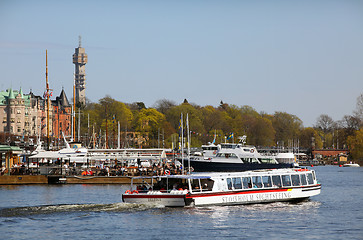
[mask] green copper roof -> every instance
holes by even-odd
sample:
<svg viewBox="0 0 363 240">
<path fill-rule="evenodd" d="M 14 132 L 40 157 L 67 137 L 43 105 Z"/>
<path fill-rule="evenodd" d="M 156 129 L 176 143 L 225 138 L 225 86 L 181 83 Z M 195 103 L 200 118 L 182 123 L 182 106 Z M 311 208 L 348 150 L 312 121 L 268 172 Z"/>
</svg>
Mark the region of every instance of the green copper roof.
<svg viewBox="0 0 363 240">
<path fill-rule="evenodd" d="M 9 97 L 7 98 L 11 99 L 15 99 L 15 96 L 13 91 L 11 87 L 9 90 Z"/>
</svg>

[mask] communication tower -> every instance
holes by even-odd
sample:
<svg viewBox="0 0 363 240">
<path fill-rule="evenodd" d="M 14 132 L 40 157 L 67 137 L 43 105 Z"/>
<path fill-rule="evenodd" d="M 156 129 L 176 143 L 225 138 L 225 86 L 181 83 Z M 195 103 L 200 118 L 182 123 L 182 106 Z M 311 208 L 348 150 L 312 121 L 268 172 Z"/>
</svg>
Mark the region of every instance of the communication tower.
<svg viewBox="0 0 363 240">
<path fill-rule="evenodd" d="M 85 105 L 86 102 L 85 97 L 85 82 L 86 78 L 85 69 L 85 64 L 87 63 L 88 59 L 86 52 L 85 54 L 85 49 L 81 47 L 81 36 L 79 36 L 79 44 L 78 48 L 75 48 L 75 52 L 73 55 L 73 62 L 75 65 L 75 96 L 76 104 L 82 103 L 81 104 Z"/>
</svg>

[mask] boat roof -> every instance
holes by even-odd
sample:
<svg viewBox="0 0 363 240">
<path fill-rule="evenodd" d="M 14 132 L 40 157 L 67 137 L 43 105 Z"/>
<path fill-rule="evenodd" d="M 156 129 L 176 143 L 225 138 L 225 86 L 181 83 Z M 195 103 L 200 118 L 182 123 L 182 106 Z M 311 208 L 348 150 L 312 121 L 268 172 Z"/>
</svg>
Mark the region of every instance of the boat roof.
<svg viewBox="0 0 363 240">
<path fill-rule="evenodd" d="M 152 176 L 141 176 L 133 177 L 133 179 L 154 178 L 166 178 L 187 179 L 206 179 L 215 178 L 232 177 L 251 176 L 262 175 L 283 174 L 287 174 L 296 173 L 297 170 L 304 169 L 311 171 L 310 170 L 306 168 L 288 168 L 284 169 L 266 169 L 249 171 L 239 172 L 221 172 L 199 173 L 193 173 L 189 175 L 174 175 Z"/>
</svg>

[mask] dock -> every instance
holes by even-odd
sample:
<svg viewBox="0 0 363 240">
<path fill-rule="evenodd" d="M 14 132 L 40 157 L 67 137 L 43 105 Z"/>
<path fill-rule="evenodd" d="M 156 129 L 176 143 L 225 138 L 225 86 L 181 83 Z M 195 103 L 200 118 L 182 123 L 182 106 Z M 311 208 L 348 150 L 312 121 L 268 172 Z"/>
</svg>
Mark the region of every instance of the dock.
<svg viewBox="0 0 363 240">
<path fill-rule="evenodd" d="M 41 184 L 131 184 L 131 176 L 76 176 L 48 175 L 50 176 L 42 175 L 9 175 L 7 176 L 0 176 L 0 185 L 18 185 Z M 140 179 L 135 179 L 133 183 L 139 183 L 136 181 L 140 181 Z"/>
</svg>

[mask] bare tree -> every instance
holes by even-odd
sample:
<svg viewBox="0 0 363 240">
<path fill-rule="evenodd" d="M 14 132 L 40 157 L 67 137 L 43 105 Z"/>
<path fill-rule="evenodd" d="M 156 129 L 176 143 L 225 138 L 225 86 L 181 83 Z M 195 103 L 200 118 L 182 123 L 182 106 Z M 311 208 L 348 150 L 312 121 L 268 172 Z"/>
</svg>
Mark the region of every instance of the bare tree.
<svg viewBox="0 0 363 240">
<path fill-rule="evenodd" d="M 162 100 L 158 100 L 154 105 L 154 109 L 155 108 L 160 112 L 164 114 L 166 113 L 166 111 L 175 106 L 176 106 L 176 103 L 173 101 L 165 99 L 160 99 Z"/>
<path fill-rule="evenodd" d="M 362 123 L 363 121 L 363 93 L 361 94 L 357 97 L 356 110 L 354 111 L 354 115 L 360 119 Z"/>
<path fill-rule="evenodd" d="M 323 131 L 325 134 L 333 130 L 336 126 L 336 124 L 332 118 L 326 114 L 321 114 L 318 118 L 316 123 L 315 128 L 317 128 Z"/>
</svg>

